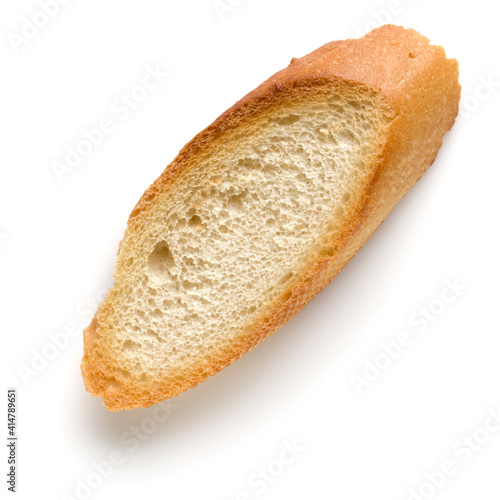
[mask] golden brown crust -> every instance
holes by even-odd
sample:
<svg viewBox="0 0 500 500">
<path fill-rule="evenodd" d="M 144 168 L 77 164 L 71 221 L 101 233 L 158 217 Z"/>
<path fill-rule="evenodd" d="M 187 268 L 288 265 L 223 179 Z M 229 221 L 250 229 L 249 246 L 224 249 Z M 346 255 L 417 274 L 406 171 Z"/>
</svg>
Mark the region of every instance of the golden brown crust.
<svg viewBox="0 0 500 500">
<path fill-rule="evenodd" d="M 113 387 L 112 381 L 116 375 L 105 360 L 105 354 L 96 348 L 95 336 L 100 323 L 106 323 L 108 298 L 100 307 L 94 319 L 85 332 L 85 352 L 82 362 L 82 371 L 87 390 L 94 395 L 101 396 L 108 410 L 129 409 L 138 406 L 146 407 L 184 391 L 224 368 L 247 352 L 282 325 L 295 314 L 335 277 L 382 222 L 392 208 L 433 162 L 441 145 L 443 136 L 451 127 L 457 114 L 460 91 L 457 61 L 447 58 L 442 47 L 430 45 L 427 39 L 413 30 L 387 25 L 369 33 L 361 39 L 329 43 L 301 59 L 293 59 L 288 67 L 274 75 L 230 108 L 186 145 L 165 171 L 144 194 L 130 216 L 126 235 L 135 231 L 158 193 L 166 193 L 176 178 L 209 150 L 225 132 L 269 107 L 277 106 L 284 97 L 307 88 L 318 88 L 329 82 L 359 86 L 381 97 L 393 113 L 394 118 L 388 126 L 368 182 L 359 188 L 359 196 L 351 211 L 344 216 L 342 225 L 325 245 L 326 250 L 305 265 L 303 274 L 272 306 L 266 315 L 248 327 L 230 349 L 219 353 L 206 362 L 195 364 L 189 377 L 151 389 L 150 394 L 139 396 L 132 391 Z"/>
</svg>

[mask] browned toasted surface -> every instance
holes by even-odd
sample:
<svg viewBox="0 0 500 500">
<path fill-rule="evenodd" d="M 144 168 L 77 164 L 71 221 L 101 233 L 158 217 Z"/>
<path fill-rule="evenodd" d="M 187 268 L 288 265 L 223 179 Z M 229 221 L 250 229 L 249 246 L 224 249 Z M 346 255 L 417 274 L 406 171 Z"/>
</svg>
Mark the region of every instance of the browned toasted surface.
<svg viewBox="0 0 500 500">
<path fill-rule="evenodd" d="M 129 409 L 138 406 L 146 407 L 186 390 L 219 371 L 243 355 L 281 326 L 328 284 L 372 234 L 399 200 L 433 162 L 441 145 L 443 136 L 451 127 L 457 114 L 460 91 L 457 62 L 446 58 L 443 48 L 430 45 L 427 39 L 414 31 L 388 25 L 372 31 L 361 39 L 329 43 L 301 59 L 293 59 L 288 67 L 277 73 L 229 109 L 185 146 L 165 171 L 145 193 L 131 214 L 124 240 L 140 226 L 158 194 L 167 194 L 174 181 L 219 143 L 226 132 L 270 109 L 281 106 L 284 101 L 307 90 L 314 91 L 329 86 L 347 86 L 372 94 L 386 105 L 393 118 L 384 130 L 379 150 L 371 166 L 368 180 L 359 185 L 356 199 L 337 230 L 324 245 L 326 250 L 304 262 L 302 274 L 260 318 L 247 326 L 230 346 L 213 353 L 208 360 L 196 361 L 182 379 L 169 379 L 150 387 L 148 391 L 140 391 L 134 386 L 116 382 L 119 377 L 109 357 L 106 325 L 112 302 L 112 290 L 84 334 L 85 353 L 82 362 L 82 371 L 86 387 L 91 394 L 101 397 L 109 410 Z"/>
</svg>

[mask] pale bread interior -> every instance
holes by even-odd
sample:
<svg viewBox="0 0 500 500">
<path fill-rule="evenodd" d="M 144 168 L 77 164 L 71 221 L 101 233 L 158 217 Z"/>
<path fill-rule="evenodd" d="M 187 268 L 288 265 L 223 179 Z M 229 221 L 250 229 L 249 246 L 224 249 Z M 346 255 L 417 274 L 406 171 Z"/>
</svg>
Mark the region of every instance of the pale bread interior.
<svg viewBox="0 0 500 500">
<path fill-rule="evenodd" d="M 381 133 L 389 118 L 373 95 L 343 87 L 304 92 L 284 104 L 247 119 L 243 125 L 230 132 L 178 178 L 168 192 L 159 194 L 137 230 L 130 233 L 122 242 L 115 276 L 116 284 L 108 298 L 107 323 L 101 333 L 106 336 L 106 357 L 114 366 L 113 391 L 128 385 L 133 392 L 148 394 L 154 386 L 168 380 L 182 387 L 194 367 L 223 351 L 271 308 L 274 301 L 285 295 L 311 259 L 323 251 L 331 256 L 335 249 L 325 245 L 340 219 L 350 210 L 373 163 L 373 156 L 380 147 Z"/>
</svg>

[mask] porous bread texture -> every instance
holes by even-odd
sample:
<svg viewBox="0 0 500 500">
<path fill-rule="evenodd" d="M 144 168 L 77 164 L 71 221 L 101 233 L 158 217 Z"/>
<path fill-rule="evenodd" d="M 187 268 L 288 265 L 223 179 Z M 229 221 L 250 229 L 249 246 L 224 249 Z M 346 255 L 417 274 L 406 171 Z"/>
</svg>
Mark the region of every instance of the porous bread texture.
<svg viewBox="0 0 500 500">
<path fill-rule="evenodd" d="M 388 25 L 371 32 L 361 39 L 333 42 L 292 63 L 255 89 L 189 142 L 154 184 L 145 193 L 132 213 L 120 247 L 113 285 L 84 334 L 83 376 L 88 392 L 101 397 L 108 410 L 145 407 L 186 390 L 235 361 L 287 321 L 334 278 L 382 222 L 390 210 L 427 169 L 437 155 L 444 133 L 450 129 L 457 114 L 460 94 L 457 63 L 415 31 Z"/>
<path fill-rule="evenodd" d="M 307 91 L 228 134 L 223 144 L 193 166 L 162 196 L 158 196 L 138 231 L 122 244 L 117 265 L 120 276 L 113 290 L 112 309 L 107 319 L 107 327 L 112 333 L 106 345 L 115 376 L 107 382 L 106 391 L 120 391 L 126 387 L 138 396 L 149 397 L 152 384 L 160 386 L 167 381 L 171 389 L 181 389 L 185 380 L 189 380 L 193 369 L 233 344 L 256 319 L 271 308 L 275 299 L 284 295 L 313 255 L 335 252 L 326 243 L 336 224 L 355 202 L 359 188 L 380 145 L 380 131 L 390 119 L 390 113 L 369 92 L 329 85 L 313 92 Z"/>
</svg>

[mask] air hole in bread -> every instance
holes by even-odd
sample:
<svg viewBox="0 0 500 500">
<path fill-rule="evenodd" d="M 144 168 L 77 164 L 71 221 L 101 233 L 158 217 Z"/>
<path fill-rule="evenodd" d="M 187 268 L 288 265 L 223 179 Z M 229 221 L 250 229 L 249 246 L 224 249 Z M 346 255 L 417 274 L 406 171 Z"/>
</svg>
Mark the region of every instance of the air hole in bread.
<svg viewBox="0 0 500 500">
<path fill-rule="evenodd" d="M 202 221 L 200 217 L 196 215 L 193 215 L 188 222 L 189 226 L 193 227 L 197 227 L 201 225 L 202 223 Z"/>
<path fill-rule="evenodd" d="M 332 256 L 334 252 L 334 248 L 330 246 L 326 246 L 321 250 L 320 255 L 323 255 Z"/>
<path fill-rule="evenodd" d="M 337 141 L 336 141 L 338 145 L 342 147 L 349 148 L 353 147 L 356 143 L 360 143 L 356 136 L 352 131 L 348 129 L 341 130 L 336 136 Z"/>
<path fill-rule="evenodd" d="M 274 121 L 280 125 L 291 125 L 295 123 L 300 120 L 300 116 L 294 114 L 290 114 L 288 115 L 283 117 L 279 117 Z"/>
<path fill-rule="evenodd" d="M 289 271 L 291 272 L 287 272 L 280 280 L 279 279 L 278 286 L 282 286 L 283 285 L 293 276 L 293 272 Z"/>
<path fill-rule="evenodd" d="M 130 372 L 126 370 L 121 369 L 117 371 L 118 375 L 122 378 L 127 379 L 131 377 L 131 376 Z"/>
<path fill-rule="evenodd" d="M 144 333 L 143 331 L 144 340 L 149 340 L 155 342 L 162 342 L 163 340 L 158 333 L 154 330 L 150 328 L 148 328 Z"/>
<path fill-rule="evenodd" d="M 183 282 L 182 280 L 182 285 L 185 290 L 189 290 L 194 288 L 196 285 L 195 283 L 185 280 Z"/>
<path fill-rule="evenodd" d="M 243 194 L 238 194 L 240 195 L 233 195 L 229 197 L 228 202 L 228 206 L 231 210 L 236 211 L 243 209 L 243 202 L 242 200 Z"/>
<path fill-rule="evenodd" d="M 121 385 L 114 376 L 107 381 L 106 390 L 105 388 L 106 392 L 111 392 L 111 393 L 119 391 L 121 387 Z"/>
<path fill-rule="evenodd" d="M 140 345 L 135 342 L 131 340 L 126 340 L 123 344 L 122 348 L 122 352 L 127 353 L 132 353 L 136 351 L 138 349 L 140 349 Z"/>
<path fill-rule="evenodd" d="M 156 244 L 154 249 L 148 257 L 148 266 L 149 276 L 155 281 L 164 281 L 168 276 L 168 272 L 175 264 L 172 253 L 168 245 L 165 241 L 161 241 Z"/>
</svg>

